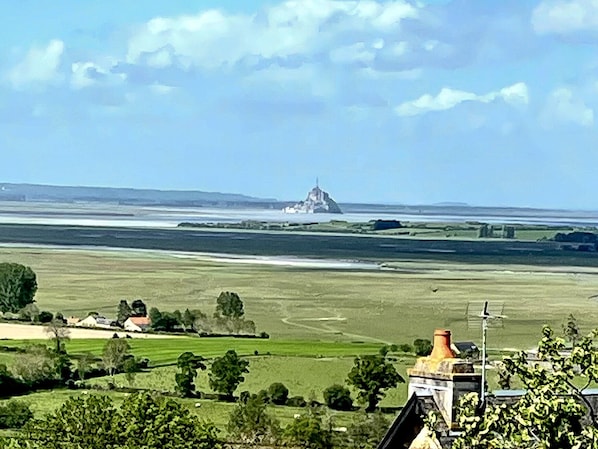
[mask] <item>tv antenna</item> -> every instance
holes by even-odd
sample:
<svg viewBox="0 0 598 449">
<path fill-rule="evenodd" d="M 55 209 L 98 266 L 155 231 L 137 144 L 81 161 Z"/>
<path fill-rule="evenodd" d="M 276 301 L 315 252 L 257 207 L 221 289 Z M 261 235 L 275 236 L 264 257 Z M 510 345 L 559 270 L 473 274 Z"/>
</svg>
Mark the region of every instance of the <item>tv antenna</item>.
<svg viewBox="0 0 598 449">
<path fill-rule="evenodd" d="M 486 369 L 487 347 L 487 332 L 489 324 L 489 320 L 501 320 L 506 317 L 503 315 L 494 315 L 489 312 L 488 307 L 488 301 L 485 301 L 482 312 L 479 314 L 479 318 L 481 318 L 482 324 L 482 366 L 481 391 L 480 398 L 481 400 L 480 405 L 484 405 L 486 398 L 486 391 L 485 387 L 486 381 Z"/>
</svg>

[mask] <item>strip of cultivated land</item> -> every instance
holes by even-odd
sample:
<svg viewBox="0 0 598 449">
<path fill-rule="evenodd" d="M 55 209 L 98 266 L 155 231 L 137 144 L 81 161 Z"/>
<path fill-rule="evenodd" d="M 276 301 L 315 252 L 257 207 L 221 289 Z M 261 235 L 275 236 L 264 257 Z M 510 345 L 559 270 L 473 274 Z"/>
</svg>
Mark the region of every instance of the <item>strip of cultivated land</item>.
<svg viewBox="0 0 598 449">
<path fill-rule="evenodd" d="M 82 317 L 92 311 L 115 317 L 119 300 L 142 298 L 148 306 L 166 310 L 200 309 L 209 315 L 213 313 L 218 294 L 225 290 L 237 292 L 244 301 L 247 318 L 255 321 L 258 329 L 270 333 L 271 341 L 318 342 L 359 342 L 378 345 L 384 343 L 411 343 L 416 338 L 431 338 L 434 328 L 445 327 L 452 329 L 455 339 L 479 341 L 479 324 L 470 318 L 477 313 L 482 301 L 487 300 L 507 316 L 502 327 L 491 328 L 489 335 L 490 348 L 526 348 L 536 344 L 543 323 L 559 329 L 569 312 L 576 316 L 583 331 L 588 331 L 598 323 L 598 270 L 593 268 L 552 267 L 521 265 L 445 263 L 425 261 L 407 261 L 391 263 L 393 270 L 347 270 L 226 262 L 213 257 L 191 256 L 183 258 L 161 252 L 142 252 L 0 248 L 0 261 L 18 262 L 31 266 L 38 276 L 39 288 L 37 298 L 39 309 Z M 309 354 L 319 354 L 308 349 L 310 342 L 302 345 Z M 268 344 L 251 340 L 250 345 Z"/>
</svg>

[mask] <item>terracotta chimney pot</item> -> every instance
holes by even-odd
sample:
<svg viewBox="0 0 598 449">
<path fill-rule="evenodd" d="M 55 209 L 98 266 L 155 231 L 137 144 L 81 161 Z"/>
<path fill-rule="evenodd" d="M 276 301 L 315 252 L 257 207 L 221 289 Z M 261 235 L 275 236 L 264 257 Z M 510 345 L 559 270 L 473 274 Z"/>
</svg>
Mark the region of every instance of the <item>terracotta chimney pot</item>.
<svg viewBox="0 0 598 449">
<path fill-rule="evenodd" d="M 449 358 L 454 358 L 455 356 L 453 352 L 450 347 L 451 341 L 451 333 L 449 330 L 441 329 L 436 329 L 434 333 L 433 349 L 429 359 L 436 360 L 441 360 Z"/>
</svg>

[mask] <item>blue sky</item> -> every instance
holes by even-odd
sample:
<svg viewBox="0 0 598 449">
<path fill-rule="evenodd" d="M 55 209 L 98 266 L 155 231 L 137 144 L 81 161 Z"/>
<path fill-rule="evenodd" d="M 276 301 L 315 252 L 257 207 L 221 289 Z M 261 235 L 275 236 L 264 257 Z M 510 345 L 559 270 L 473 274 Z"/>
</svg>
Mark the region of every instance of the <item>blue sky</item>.
<svg viewBox="0 0 598 449">
<path fill-rule="evenodd" d="M 204 0 L 195 2 L 58 0 L 53 2 L 22 0 L 0 3 L 0 16 L 6 17 L 0 47 L 0 181 L 236 192 L 288 200 L 301 199 L 317 177 L 338 202 L 377 202 L 419 204 L 453 201 L 490 205 L 597 209 L 598 122 L 598 0 L 542 0 L 364 1 L 306 0 L 272 1 Z"/>
</svg>

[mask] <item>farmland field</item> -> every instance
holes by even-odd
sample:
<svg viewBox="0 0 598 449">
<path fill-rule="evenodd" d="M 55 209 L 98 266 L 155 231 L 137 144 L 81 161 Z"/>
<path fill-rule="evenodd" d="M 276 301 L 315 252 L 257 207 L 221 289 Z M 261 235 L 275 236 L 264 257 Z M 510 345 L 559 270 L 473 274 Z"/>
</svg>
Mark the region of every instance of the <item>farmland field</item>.
<svg viewBox="0 0 598 449">
<path fill-rule="evenodd" d="M 342 270 L 271 265 L 235 264 L 197 255 L 183 258 L 159 252 L 140 252 L 1 248 L 0 260 L 29 264 L 38 275 L 38 306 L 43 309 L 81 317 L 95 311 L 114 317 L 119 299 L 143 298 L 148 306 L 167 310 L 197 308 L 210 315 L 214 310 L 216 297 L 222 290 L 237 291 L 245 303 L 246 317 L 255 321 L 258 329 L 269 332 L 273 340 L 390 343 L 410 343 L 416 338 L 430 338 L 436 327 L 449 327 L 457 340 L 479 340 L 479 327 L 467 319 L 467 309 L 475 313 L 482 300 L 489 300 L 507 316 L 502 327 L 491 330 L 489 340 L 490 348 L 526 347 L 537 342 L 541 326 L 546 323 L 558 328 L 569 313 L 574 313 L 583 331 L 593 328 L 598 320 L 598 270 L 591 268 L 546 267 L 525 265 L 489 265 L 419 261 L 401 261 L 389 263 L 393 270 Z"/>
<path fill-rule="evenodd" d="M 412 260 L 387 260 L 383 269 L 348 269 L 270 264 L 265 258 L 259 264 L 246 260 L 236 263 L 210 256 L 149 251 L 29 248 L 0 247 L 0 261 L 18 262 L 31 266 L 38 276 L 39 289 L 36 297 L 39 309 L 82 317 L 93 311 L 115 317 L 119 300 L 142 298 L 148 306 L 167 310 L 195 308 L 212 315 L 217 295 L 224 290 L 238 292 L 244 302 L 247 319 L 255 320 L 258 330 L 269 332 L 271 339 L 204 338 L 182 337 L 154 340 L 135 338 L 128 340 L 135 356 L 149 358 L 153 369 L 136 375 L 133 386 L 161 391 L 174 391 L 174 363 L 181 352 L 190 351 L 208 358 L 218 357 L 231 348 L 250 360 L 250 372 L 237 392 L 248 390 L 254 393 L 274 382 L 284 382 L 291 394 L 322 399 L 322 390 L 334 383 L 343 383 L 356 355 L 376 353 L 384 343 L 412 343 L 415 338 L 431 338 L 435 328 L 446 327 L 452 330 L 455 339 L 479 341 L 479 325 L 466 316 L 477 313 L 482 300 L 487 300 L 507 316 L 502 326 L 492 327 L 489 334 L 490 349 L 531 348 L 538 340 L 541 326 L 546 323 L 558 329 L 569 312 L 576 316 L 582 331 L 589 331 L 598 321 L 598 269 L 589 267 L 490 264 Z M 38 392 L 23 397 L 38 416 L 56 408 L 66 397 L 81 393 L 60 390 L 53 392 Z M 233 405 L 207 400 L 198 409 L 191 400 L 184 402 L 198 414 L 224 426 Z M 74 334 L 66 348 L 72 356 L 88 351 L 99 357 L 106 340 L 78 338 Z M 21 332 L 13 334 L 9 324 L 0 327 L 2 346 L 22 346 L 30 343 Z M 406 398 L 406 384 L 390 391 L 381 405 L 394 407 L 402 405 Z M 404 376 L 415 360 L 412 356 L 393 354 L 398 371 Z M 276 414 L 283 422 L 292 418 L 294 408 L 277 407 Z M 209 391 L 206 373 L 200 373 L 197 384 L 199 390 Z M 13 353 L 0 353 L 0 362 L 10 365 Z M 18 326 L 37 330 L 28 338 L 39 338 L 39 326 Z M 123 375 L 116 375 L 116 385 L 128 385 Z M 123 393 L 103 392 L 120 401 Z M 350 414 L 339 414 L 341 422 L 350 422 Z M 89 382 L 107 384 L 108 378 L 98 378 Z M 495 385 L 494 376 L 489 376 L 491 388 Z"/>
</svg>

